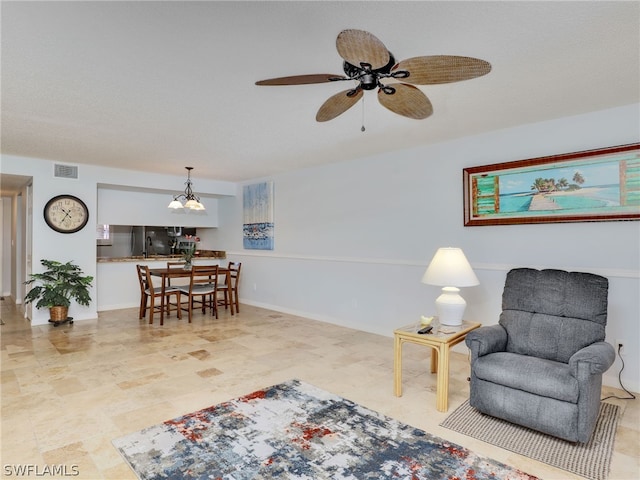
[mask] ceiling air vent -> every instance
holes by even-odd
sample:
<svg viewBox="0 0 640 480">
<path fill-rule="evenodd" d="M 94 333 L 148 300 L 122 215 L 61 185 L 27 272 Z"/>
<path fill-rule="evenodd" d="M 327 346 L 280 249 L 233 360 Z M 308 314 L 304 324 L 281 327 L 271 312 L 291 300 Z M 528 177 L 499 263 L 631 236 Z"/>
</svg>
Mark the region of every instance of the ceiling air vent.
<svg viewBox="0 0 640 480">
<path fill-rule="evenodd" d="M 55 164 L 54 167 L 54 177 L 74 179 L 78 179 L 78 166 L 71 165 Z"/>
</svg>

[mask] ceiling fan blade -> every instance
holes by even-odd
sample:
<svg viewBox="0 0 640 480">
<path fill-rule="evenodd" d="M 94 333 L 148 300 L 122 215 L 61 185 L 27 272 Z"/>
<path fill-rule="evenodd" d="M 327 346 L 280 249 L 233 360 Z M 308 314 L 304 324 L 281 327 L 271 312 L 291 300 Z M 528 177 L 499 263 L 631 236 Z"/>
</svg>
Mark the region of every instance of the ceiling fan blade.
<svg viewBox="0 0 640 480">
<path fill-rule="evenodd" d="M 370 64 L 372 71 L 381 68 L 388 64 L 390 60 L 390 55 L 384 44 L 376 37 L 370 33 L 362 30 L 348 29 L 341 32 L 338 36 L 336 41 L 336 45 L 338 52 L 343 59 L 354 66 L 360 67 L 362 63 Z"/>
<path fill-rule="evenodd" d="M 399 70 L 409 71 L 410 75 L 405 78 L 401 78 L 403 82 L 420 85 L 450 83 L 479 77 L 488 74 L 491 70 L 491 64 L 483 60 L 471 57 L 457 56 L 439 55 L 437 56 L 424 56 L 411 58 L 401 61 L 392 68 L 392 72 Z"/>
<path fill-rule="evenodd" d="M 343 113 L 355 104 L 363 95 L 363 90 L 357 86 L 356 90 L 352 89 L 346 90 L 334 95 L 324 102 L 324 103 L 317 112 L 316 119 L 319 122 L 323 122 L 331 120 Z M 351 96 L 347 95 L 351 92 L 355 92 Z"/>
<path fill-rule="evenodd" d="M 295 85 L 310 84 L 323 83 L 338 80 L 345 80 L 348 78 L 343 75 L 327 74 L 309 74 L 307 75 L 302 75 L 282 77 L 263 80 L 256 82 L 256 85 L 263 86 Z"/>
<path fill-rule="evenodd" d="M 397 114 L 414 119 L 425 119 L 433 113 L 433 108 L 430 101 L 423 92 L 414 86 L 398 83 L 386 87 L 386 89 L 395 89 L 395 93 L 389 94 L 382 89 L 378 90 L 378 100 L 384 107 Z"/>
</svg>

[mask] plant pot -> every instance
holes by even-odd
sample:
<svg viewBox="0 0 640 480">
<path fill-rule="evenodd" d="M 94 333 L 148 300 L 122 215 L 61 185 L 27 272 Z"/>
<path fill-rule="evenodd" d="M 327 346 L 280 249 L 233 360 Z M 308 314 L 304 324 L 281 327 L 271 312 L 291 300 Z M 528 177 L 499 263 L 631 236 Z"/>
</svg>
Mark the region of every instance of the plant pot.
<svg viewBox="0 0 640 480">
<path fill-rule="evenodd" d="M 58 322 L 66 320 L 68 316 L 68 307 L 64 306 L 55 306 L 50 308 L 50 320 L 54 322 Z"/>
</svg>

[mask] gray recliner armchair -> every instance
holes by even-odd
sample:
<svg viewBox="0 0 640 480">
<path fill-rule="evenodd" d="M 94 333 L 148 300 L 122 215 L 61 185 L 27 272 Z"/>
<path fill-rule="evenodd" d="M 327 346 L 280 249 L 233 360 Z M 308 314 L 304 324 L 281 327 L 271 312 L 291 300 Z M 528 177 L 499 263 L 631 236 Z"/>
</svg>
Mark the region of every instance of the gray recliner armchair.
<svg viewBox="0 0 640 480">
<path fill-rule="evenodd" d="M 602 375 L 615 361 L 615 352 L 612 346 L 604 342 L 607 317 L 608 280 L 602 276 L 586 273 L 520 268 L 508 272 L 502 298 L 502 311 L 498 324 L 477 329 L 467 334 L 466 343 L 471 351 L 470 404 L 483 413 L 573 442 L 588 442 L 593 432 L 599 411 Z"/>
</svg>

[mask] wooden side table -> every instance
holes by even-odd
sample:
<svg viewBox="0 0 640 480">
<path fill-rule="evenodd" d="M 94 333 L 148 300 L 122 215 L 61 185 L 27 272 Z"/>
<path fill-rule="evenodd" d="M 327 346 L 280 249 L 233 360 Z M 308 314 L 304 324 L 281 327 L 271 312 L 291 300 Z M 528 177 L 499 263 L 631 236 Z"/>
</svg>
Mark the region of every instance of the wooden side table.
<svg viewBox="0 0 640 480">
<path fill-rule="evenodd" d="M 446 412 L 448 408 L 449 362 L 451 348 L 464 340 L 468 332 L 480 327 L 480 323 L 464 321 L 460 327 L 440 326 L 435 334 L 418 334 L 417 332 L 421 327 L 420 322 L 394 330 L 394 392 L 397 397 L 402 396 L 402 346 L 404 342 L 427 346 L 433 349 L 431 356 L 431 373 L 437 373 L 437 385 L 436 392 L 437 396 L 436 409 L 441 412 Z"/>
</svg>

